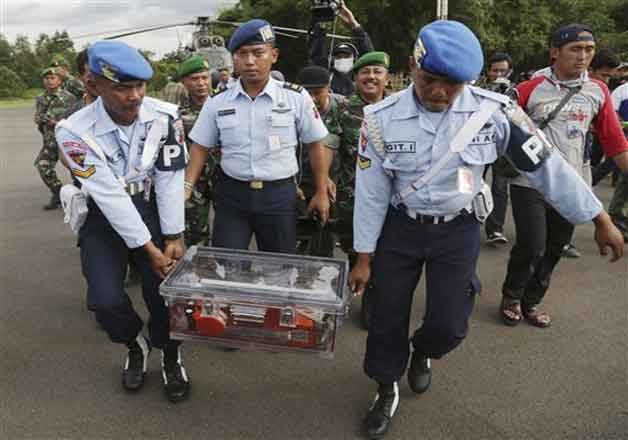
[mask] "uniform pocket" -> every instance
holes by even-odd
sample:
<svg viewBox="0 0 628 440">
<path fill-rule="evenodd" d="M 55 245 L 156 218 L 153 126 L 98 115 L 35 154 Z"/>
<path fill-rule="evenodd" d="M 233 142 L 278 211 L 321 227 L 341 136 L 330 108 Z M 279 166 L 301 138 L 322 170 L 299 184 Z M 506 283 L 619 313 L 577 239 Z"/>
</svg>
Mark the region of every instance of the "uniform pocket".
<svg viewBox="0 0 628 440">
<path fill-rule="evenodd" d="M 239 147 L 241 143 L 240 141 L 241 139 L 239 135 L 238 128 L 238 121 L 235 115 L 228 115 L 228 116 L 217 117 L 217 126 L 219 130 L 221 143 L 224 145 Z"/>
<path fill-rule="evenodd" d="M 392 154 L 388 153 L 382 165 L 384 168 L 392 171 L 411 172 L 416 171 L 417 165 L 416 161 L 415 154 L 411 153 L 411 154 L 404 153 L 398 154 Z"/>
<path fill-rule="evenodd" d="M 293 115 L 273 115 L 270 124 L 270 136 L 279 136 L 280 143 L 281 147 L 294 147 L 297 143 L 295 120 Z"/>
</svg>

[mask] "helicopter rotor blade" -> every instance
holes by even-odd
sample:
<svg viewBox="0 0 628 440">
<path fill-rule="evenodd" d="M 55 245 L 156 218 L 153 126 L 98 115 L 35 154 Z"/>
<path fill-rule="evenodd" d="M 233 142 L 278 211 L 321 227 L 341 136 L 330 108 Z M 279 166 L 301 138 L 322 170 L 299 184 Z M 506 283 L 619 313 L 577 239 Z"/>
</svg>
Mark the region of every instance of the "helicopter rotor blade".
<svg viewBox="0 0 628 440">
<path fill-rule="evenodd" d="M 121 29 L 110 31 L 85 34 L 73 37 L 70 37 L 74 40 L 104 35 L 112 33 L 116 35 L 104 38 L 105 39 L 111 39 L 134 34 L 135 33 L 139 33 L 179 26 L 194 25 L 197 23 L 195 22 L 186 22 L 184 23 L 173 24 L 167 25 L 153 26 L 145 28 L 137 28 L 137 27 Z"/>
</svg>

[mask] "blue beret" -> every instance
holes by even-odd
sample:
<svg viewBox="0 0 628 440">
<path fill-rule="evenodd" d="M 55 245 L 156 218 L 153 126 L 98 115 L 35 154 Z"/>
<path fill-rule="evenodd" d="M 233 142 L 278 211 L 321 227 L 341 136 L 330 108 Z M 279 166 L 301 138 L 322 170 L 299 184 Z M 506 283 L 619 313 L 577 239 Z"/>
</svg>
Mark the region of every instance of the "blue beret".
<svg viewBox="0 0 628 440">
<path fill-rule="evenodd" d="M 273 29 L 269 22 L 261 19 L 253 19 L 240 25 L 233 34 L 230 39 L 228 46 L 229 51 L 232 53 L 242 46 L 249 44 L 261 44 L 271 42 L 275 40 L 275 34 Z"/>
<path fill-rule="evenodd" d="M 471 30 L 461 23 L 456 21 L 439 20 L 426 25 L 420 30 L 414 49 L 414 55 L 418 67 L 431 73 L 444 76 L 459 82 L 467 82 L 477 79 L 483 68 L 484 58 L 480 43 Z"/>
<path fill-rule="evenodd" d="M 114 82 L 120 82 L 136 80 L 149 80 L 153 75 L 153 69 L 141 53 L 137 50 L 120 41 L 98 41 L 90 46 L 88 50 L 89 67 L 91 72 L 97 75 L 102 76 Z"/>
</svg>

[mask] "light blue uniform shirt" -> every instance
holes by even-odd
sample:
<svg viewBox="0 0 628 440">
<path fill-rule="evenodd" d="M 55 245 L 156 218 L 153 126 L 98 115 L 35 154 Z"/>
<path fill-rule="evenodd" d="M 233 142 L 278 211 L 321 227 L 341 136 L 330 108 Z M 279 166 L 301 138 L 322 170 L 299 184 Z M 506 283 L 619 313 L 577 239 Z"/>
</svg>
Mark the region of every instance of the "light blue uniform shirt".
<svg viewBox="0 0 628 440">
<path fill-rule="evenodd" d="M 191 139 L 202 146 L 208 148 L 220 145 L 221 157 L 220 164 L 223 171 L 228 175 L 236 179 L 245 181 L 256 180 L 272 181 L 290 177 L 299 172 L 295 149 L 299 141 L 307 144 L 321 140 L 328 134 L 327 130 L 308 92 L 300 87 L 270 79 L 264 90 L 253 100 L 244 91 L 240 80 L 232 87 L 206 101 L 190 134 Z"/>
<path fill-rule="evenodd" d="M 478 111 L 483 100 L 491 98 L 491 93 L 466 85 L 446 112 L 438 127 L 433 127 L 432 120 L 416 99 L 412 86 L 374 105 L 365 107 L 365 117 L 372 113 L 376 117 L 385 149 L 383 153 L 376 150 L 366 126 L 362 127 L 356 178 L 356 194 L 354 217 L 354 246 L 357 252 L 369 253 L 374 251 L 392 198 L 431 169 L 448 150 L 450 142 L 473 113 Z M 462 152 L 455 154 L 440 172 L 426 184 L 403 200 L 405 206 L 423 215 L 438 216 L 454 215 L 469 207 L 473 199 L 481 189 L 484 168 L 506 152 L 510 136 L 510 127 L 507 115 L 498 109 Z M 589 221 L 602 211 L 602 205 L 579 175 L 557 154 L 552 153 L 539 169 L 530 173 L 523 173 L 557 211 L 573 224 Z"/>
<path fill-rule="evenodd" d="M 117 233 L 121 236 L 129 248 L 136 248 L 145 245 L 151 238 L 149 231 L 126 191 L 121 176 L 126 183 L 143 182 L 150 178 L 154 186 L 162 234 L 175 234 L 184 231 L 184 168 L 187 155 L 183 135 L 183 128 L 174 105 L 146 97 L 143 101 L 133 131 L 133 139 L 128 139 L 124 131 L 110 117 L 100 99 L 72 115 L 68 120 L 73 131 L 57 126 L 56 136 L 60 151 L 70 166 L 72 172 L 89 196 L 93 199 Z M 157 155 L 147 169 L 140 169 L 141 158 L 147 134 L 152 124 L 159 119 L 163 127 L 163 133 L 160 137 Z M 81 137 L 85 133 L 89 134 L 101 148 L 107 158 L 107 163 L 103 162 Z"/>
</svg>

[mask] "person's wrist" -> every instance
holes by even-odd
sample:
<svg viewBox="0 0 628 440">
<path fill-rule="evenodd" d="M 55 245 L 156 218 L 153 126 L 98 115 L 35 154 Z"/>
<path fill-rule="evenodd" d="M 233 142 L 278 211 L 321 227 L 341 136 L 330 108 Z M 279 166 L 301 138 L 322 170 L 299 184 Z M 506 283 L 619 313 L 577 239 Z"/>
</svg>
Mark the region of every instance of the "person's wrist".
<svg viewBox="0 0 628 440">
<path fill-rule="evenodd" d="M 180 233 L 172 234 L 163 234 L 163 239 L 166 241 L 176 241 L 181 239 L 183 235 L 181 232 Z"/>
<path fill-rule="evenodd" d="M 184 189 L 189 191 L 193 191 L 194 189 L 194 184 L 186 180 L 184 182 Z"/>
</svg>

